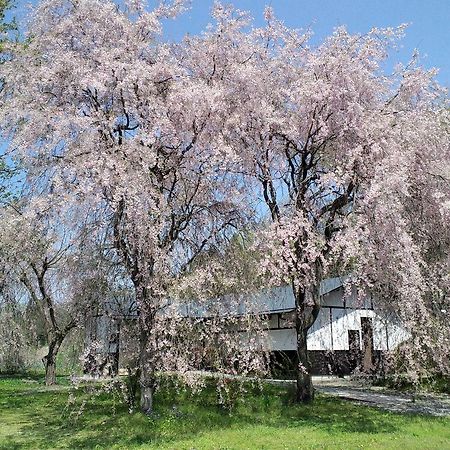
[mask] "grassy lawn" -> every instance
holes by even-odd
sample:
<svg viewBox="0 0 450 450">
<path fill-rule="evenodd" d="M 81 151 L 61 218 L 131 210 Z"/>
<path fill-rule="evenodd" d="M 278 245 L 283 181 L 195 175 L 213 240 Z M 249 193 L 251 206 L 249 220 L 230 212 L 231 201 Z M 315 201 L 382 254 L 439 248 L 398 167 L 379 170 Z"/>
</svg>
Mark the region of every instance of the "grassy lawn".
<svg viewBox="0 0 450 450">
<path fill-rule="evenodd" d="M 302 406 L 289 404 L 287 389 L 269 386 L 261 391 L 257 388 L 249 388 L 247 394 L 239 396 L 236 404 L 230 411 L 218 405 L 215 389 L 207 389 L 201 394 L 193 396 L 185 392 L 178 395 L 173 389 L 163 389 L 157 394 L 155 418 L 148 418 L 138 413 L 129 414 L 116 396 L 104 393 L 93 399 L 87 388 L 77 390 L 74 403 L 68 405 L 70 387 L 63 378 L 58 387 L 50 389 L 42 385 L 41 379 L 4 378 L 0 379 L 0 449 L 140 449 L 326 449 L 374 448 L 379 449 L 450 449 L 450 419 L 388 413 L 319 395 L 314 405 Z M 85 408 L 82 414 L 77 414 L 81 406 Z"/>
</svg>

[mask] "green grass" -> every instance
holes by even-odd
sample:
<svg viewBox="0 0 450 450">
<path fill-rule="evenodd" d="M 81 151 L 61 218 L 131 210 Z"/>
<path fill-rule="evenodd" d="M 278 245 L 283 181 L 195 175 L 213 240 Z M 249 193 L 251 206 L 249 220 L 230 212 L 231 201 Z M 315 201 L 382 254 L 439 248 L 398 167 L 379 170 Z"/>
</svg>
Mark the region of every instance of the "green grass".
<svg viewBox="0 0 450 450">
<path fill-rule="evenodd" d="M 157 394 L 155 417 L 149 418 L 138 413 L 130 414 L 115 395 L 104 393 L 93 398 L 86 387 L 77 390 L 74 405 L 68 406 L 68 399 L 71 389 L 66 379 L 56 388 L 45 388 L 39 376 L 29 379 L 0 377 L 0 449 L 145 449 L 161 448 L 166 449 L 351 449 L 450 449 L 450 419 L 389 413 L 319 395 L 313 405 L 293 405 L 289 403 L 289 392 L 284 388 L 267 386 L 262 391 L 255 387 L 249 389 L 245 395 L 239 395 L 231 411 L 218 405 L 216 391 L 210 388 L 195 396 L 166 387 Z M 76 413 L 85 400 L 84 411 L 80 416 Z"/>
</svg>

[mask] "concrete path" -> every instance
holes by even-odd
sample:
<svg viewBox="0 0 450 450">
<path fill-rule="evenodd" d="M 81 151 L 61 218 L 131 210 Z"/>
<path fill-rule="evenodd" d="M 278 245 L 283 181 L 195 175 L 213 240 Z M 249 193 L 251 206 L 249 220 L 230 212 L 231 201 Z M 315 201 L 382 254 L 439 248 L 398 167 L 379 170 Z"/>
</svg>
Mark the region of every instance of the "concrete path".
<svg viewBox="0 0 450 450">
<path fill-rule="evenodd" d="M 350 377 L 341 378 L 334 376 L 313 376 L 313 383 L 317 391 L 325 394 L 334 396 L 357 403 L 380 408 L 393 412 L 406 413 L 425 414 L 443 417 L 450 416 L 450 396 L 443 394 L 436 394 L 420 393 L 416 395 L 390 390 L 380 387 L 373 387 L 360 384 L 350 379 Z M 276 384 L 293 384 L 294 380 L 266 380 L 271 383 Z"/>
<path fill-rule="evenodd" d="M 316 389 L 320 392 L 330 395 L 336 396 L 342 399 L 377 407 L 394 412 L 426 414 L 436 416 L 450 416 L 450 396 L 442 394 L 428 394 L 422 393 L 415 395 L 385 390 L 381 388 L 360 386 L 348 380 L 335 379 L 317 380 L 316 378 L 315 383 Z"/>
</svg>

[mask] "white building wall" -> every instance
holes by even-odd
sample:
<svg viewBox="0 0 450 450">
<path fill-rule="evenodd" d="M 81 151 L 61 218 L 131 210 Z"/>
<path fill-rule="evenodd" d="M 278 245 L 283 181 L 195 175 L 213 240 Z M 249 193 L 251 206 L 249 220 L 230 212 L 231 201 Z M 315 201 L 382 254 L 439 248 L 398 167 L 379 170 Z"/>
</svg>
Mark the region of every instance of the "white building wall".
<svg viewBox="0 0 450 450">
<path fill-rule="evenodd" d="M 359 311 L 342 309 L 332 309 L 332 330 L 333 350 L 349 350 L 348 333 L 349 330 L 361 330 L 360 315 Z"/>
<path fill-rule="evenodd" d="M 409 337 L 407 332 L 402 328 L 388 321 L 384 320 L 372 310 L 361 309 L 357 310 L 338 308 L 331 308 L 331 315 L 332 321 L 330 321 L 330 308 L 325 307 L 321 310 L 315 323 L 308 332 L 308 350 L 349 350 L 348 330 L 357 330 L 361 333 L 361 317 L 372 317 L 374 350 L 392 350 Z M 294 328 L 268 330 L 268 349 L 275 351 L 296 350 L 296 337 Z M 277 323 L 275 319 L 271 319 L 273 324 Z M 363 341 L 360 333 L 360 340 L 361 346 Z"/>
<path fill-rule="evenodd" d="M 359 298 L 355 288 L 344 299 L 344 288 L 340 287 L 324 294 L 322 298 L 322 308 L 315 322 L 308 333 L 308 349 L 320 351 L 341 350 L 349 350 L 349 330 L 356 330 L 360 332 L 360 343 L 362 347 L 363 339 L 361 331 L 361 317 L 372 317 L 374 350 L 392 350 L 409 337 L 403 328 L 377 315 L 372 308 L 374 303 L 369 296 Z M 272 289 L 268 292 L 261 293 L 259 301 L 261 310 L 273 312 L 269 316 L 267 325 L 269 329 L 267 340 L 267 345 L 270 350 L 277 350 L 281 351 L 296 350 L 296 338 L 294 326 L 294 316 L 292 310 L 294 306 L 293 290 L 287 286 Z M 289 312 L 280 313 L 284 310 Z"/>
<path fill-rule="evenodd" d="M 307 341 L 309 350 L 332 350 L 332 338 L 330 318 L 330 308 L 323 308 L 319 313 L 316 321 L 310 329 L 308 333 Z"/>
</svg>

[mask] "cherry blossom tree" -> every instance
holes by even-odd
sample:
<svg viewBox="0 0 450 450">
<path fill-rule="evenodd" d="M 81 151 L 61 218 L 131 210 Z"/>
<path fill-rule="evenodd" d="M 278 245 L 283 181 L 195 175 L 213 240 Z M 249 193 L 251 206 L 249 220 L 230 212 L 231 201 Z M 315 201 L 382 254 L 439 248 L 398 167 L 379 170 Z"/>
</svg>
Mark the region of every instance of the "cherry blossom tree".
<svg viewBox="0 0 450 450">
<path fill-rule="evenodd" d="M 2 116 L 3 129 L 14 139 L 11 146 L 35 179 L 46 173 L 54 196 L 70 191 L 81 201 L 96 205 L 104 214 L 104 224 L 112 228 L 112 243 L 127 270 L 134 287 L 139 316 L 141 405 L 144 412 L 151 413 L 157 369 L 170 368 L 186 372 L 191 354 L 179 338 L 181 328 L 188 333 L 194 325 L 182 317 L 183 307 L 168 299 L 173 286 L 198 256 L 223 240 L 251 215 L 237 177 L 229 169 L 237 163 L 219 135 L 221 116 L 215 113 L 222 103 L 223 93 L 198 78 L 183 63 L 183 54 L 158 41 L 161 17 L 172 17 L 184 6 L 179 2 L 147 12 L 139 4 L 122 10 L 111 1 L 85 0 L 75 3 L 62 0 L 45 0 L 37 7 L 30 24 L 30 44 L 25 48 L 16 48 L 12 61 L 5 64 L 6 84 L 2 94 L 8 106 Z M 210 325 L 202 328 L 216 337 L 218 328 Z"/>
<path fill-rule="evenodd" d="M 425 304 L 437 280 L 428 276 L 434 268 L 424 254 L 430 241 L 423 239 L 423 230 L 447 229 L 444 212 L 449 196 L 449 183 L 430 174 L 439 167 L 447 167 L 449 145 L 448 114 L 444 100 L 445 92 L 434 80 L 435 71 L 420 68 L 416 55 L 407 66 L 399 65 L 390 77 L 381 70 L 389 50 L 402 35 L 405 27 L 372 30 L 365 35 L 351 35 L 341 26 L 317 48 L 308 47 L 309 33 L 289 29 L 275 18 L 271 9 L 265 9 L 266 27 L 248 32 L 249 19 L 246 13 L 218 5 L 215 10 L 217 25 L 204 36 L 190 41 L 202 58 L 196 72 L 210 83 L 225 84 L 223 140 L 241 157 L 243 175 L 255 181 L 265 204 L 272 222 L 261 235 L 260 251 L 267 256 L 261 272 L 268 274 L 272 284 L 287 282 L 292 285 L 296 304 L 296 319 L 298 368 L 296 401 L 309 401 L 314 397 L 307 354 L 307 331 L 314 324 L 321 307 L 319 286 L 330 265 L 339 259 L 341 267 L 354 271 L 354 281 L 358 280 L 360 288 L 379 295 L 380 308 L 395 310 L 409 330 L 414 331 L 414 346 L 427 341 L 432 349 L 429 314 Z M 410 214 L 418 208 L 429 213 L 421 216 L 419 228 Z M 388 295 L 380 288 L 387 285 L 396 296 Z M 447 336 L 439 340 L 442 348 L 448 340 Z"/>
</svg>

